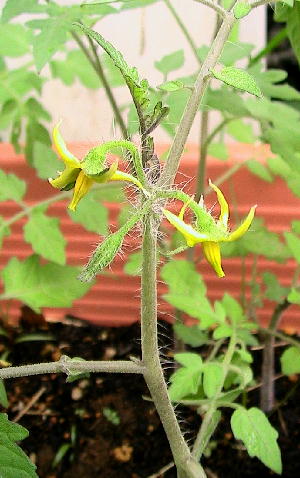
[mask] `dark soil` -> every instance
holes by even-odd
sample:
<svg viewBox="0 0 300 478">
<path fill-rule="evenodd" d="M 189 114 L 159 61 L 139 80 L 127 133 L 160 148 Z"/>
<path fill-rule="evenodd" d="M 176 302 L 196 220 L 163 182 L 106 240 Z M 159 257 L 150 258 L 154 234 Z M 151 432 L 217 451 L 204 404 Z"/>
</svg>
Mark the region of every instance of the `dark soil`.
<svg viewBox="0 0 300 478">
<path fill-rule="evenodd" d="M 83 378 L 68 384 L 64 375 L 48 375 L 6 380 L 9 403 L 8 413 L 10 419 L 15 419 L 19 413 L 23 415 L 17 421 L 31 432 L 29 437 L 22 442 L 22 448 L 36 464 L 39 478 L 146 478 L 168 464 L 172 459 L 168 443 L 153 404 L 142 398 L 149 395 L 142 377 L 133 375 L 111 374 L 92 374 L 87 378 Z M 24 308 L 22 320 L 18 328 L 8 330 L 9 338 L 1 337 L 0 352 L 10 349 L 8 359 L 13 365 L 58 360 L 61 355 L 97 360 L 128 359 L 130 355 L 140 357 L 139 324 L 124 328 L 96 327 L 75 319 L 69 319 L 64 323 L 45 323 L 42 317 L 36 316 Z M 291 391 L 289 400 L 278 408 L 271 416 L 271 421 L 279 432 L 279 442 L 283 457 L 283 478 L 300 477 L 300 395 L 299 378 L 293 377 L 289 380 L 283 377 L 277 381 L 277 398 L 279 403 Z M 256 459 L 250 459 L 242 445 L 233 438 L 230 428 L 230 412 L 224 417 L 213 439 L 216 447 L 203 462 L 209 478 L 266 477 L 275 475 Z M 194 440 L 201 419 L 194 410 L 187 408 L 177 408 L 186 438 L 189 442 Z M 164 323 L 160 325 L 163 356 L 172 354 L 172 328 Z M 52 334 L 54 341 L 30 341 L 15 343 L 17 339 L 28 333 Z M 63 445 L 71 442 L 72 435 L 73 443 L 54 468 L 53 464 L 56 454 L 63 451 Z M 257 392 L 250 392 L 248 396 L 249 405 L 257 405 Z M 173 468 L 160 477 L 175 478 L 176 474 Z M 35 401 L 24 415 L 24 408 L 34 396 Z"/>
</svg>

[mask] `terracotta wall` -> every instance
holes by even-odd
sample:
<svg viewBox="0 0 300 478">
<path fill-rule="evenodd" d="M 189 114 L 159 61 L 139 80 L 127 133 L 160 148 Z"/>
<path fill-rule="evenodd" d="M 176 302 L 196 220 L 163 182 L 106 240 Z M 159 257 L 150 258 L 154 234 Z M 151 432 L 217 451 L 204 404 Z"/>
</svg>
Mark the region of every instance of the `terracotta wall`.
<svg viewBox="0 0 300 478">
<path fill-rule="evenodd" d="M 79 300 L 67 312 L 75 316 L 106 325 L 127 325 L 139 319 L 139 303 L 140 289 L 139 278 L 126 276 L 123 271 L 124 261 L 118 256 L 111 268 L 113 275 L 98 276 L 97 282 L 86 296 Z M 245 168 L 241 168 L 222 188 L 229 202 L 238 204 L 238 211 L 241 216 L 247 213 L 251 205 L 258 204 L 257 216 L 263 217 L 270 228 L 276 232 L 288 229 L 291 220 L 299 218 L 299 200 L 289 191 L 281 180 L 277 179 L 272 183 L 267 183 L 248 173 Z M 49 213 L 60 217 L 62 228 L 68 240 L 67 255 L 69 264 L 83 264 L 100 238 L 95 234 L 85 232 L 80 225 L 72 223 L 66 211 L 66 202 L 60 202 L 50 207 Z M 15 155 L 10 145 L 0 144 L 0 168 L 8 172 L 13 172 L 28 181 L 28 193 L 26 199 L 30 205 L 57 193 L 47 182 L 37 178 L 34 171 L 28 168 L 23 157 Z M 238 297 L 240 288 L 241 260 L 237 259 L 224 259 L 223 263 L 226 277 L 219 280 L 205 262 L 201 262 L 199 269 L 204 276 L 208 287 L 209 297 L 213 300 L 219 298 L 227 291 Z M 5 239 L 0 259 L 1 268 L 5 265 L 12 255 L 23 259 L 31 253 L 30 246 L 23 241 L 22 230 L 25 220 L 13 225 L 11 237 Z M 186 190 L 193 191 L 194 183 L 195 169 L 196 147 L 190 147 L 185 155 L 180 172 L 177 177 L 177 182 L 182 186 L 186 183 Z M 290 282 L 295 265 L 291 259 L 284 265 L 272 263 L 260 258 L 258 269 L 276 272 L 284 285 Z M 230 165 L 255 156 L 262 158 L 268 154 L 268 148 L 248 146 L 231 147 Z M 300 307 L 292 306 L 284 314 L 282 324 L 284 328 L 300 329 Z M 209 164 L 209 177 L 213 180 L 226 170 L 228 163 L 210 159 Z M 9 218 L 20 209 L 12 202 L 0 203 L 0 214 Z M 45 314 L 50 319 L 57 319 L 63 317 L 66 311 L 62 309 L 46 309 Z M 162 317 L 169 318 L 173 315 L 170 307 L 160 298 L 160 312 Z M 271 304 L 267 303 L 259 315 L 260 320 L 264 322 L 268 321 L 272 312 Z M 137 241 L 130 236 L 126 241 L 124 252 L 136 251 Z M 73 152 L 81 156 L 91 145 L 69 145 Z M 120 206 L 116 204 L 109 204 L 111 222 L 115 222 Z M 10 316 L 15 317 L 18 313 L 19 303 L 13 301 L 9 306 Z M 250 279 L 251 258 L 246 258 L 246 277 Z M 212 207 L 215 203 L 215 196 L 212 194 L 207 197 L 207 204 Z M 160 283 L 159 290 L 160 296 L 166 291 L 166 287 Z"/>
</svg>

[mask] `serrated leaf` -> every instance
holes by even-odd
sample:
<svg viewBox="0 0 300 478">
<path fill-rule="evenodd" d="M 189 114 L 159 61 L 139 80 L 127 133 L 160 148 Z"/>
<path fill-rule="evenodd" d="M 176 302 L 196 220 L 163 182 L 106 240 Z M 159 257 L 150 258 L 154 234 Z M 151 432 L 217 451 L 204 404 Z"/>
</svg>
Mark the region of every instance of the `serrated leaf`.
<svg viewBox="0 0 300 478">
<path fill-rule="evenodd" d="M 254 174 L 260 178 L 267 182 L 272 182 L 273 178 L 266 166 L 259 161 L 254 159 L 249 159 L 246 163 L 248 169 Z"/>
<path fill-rule="evenodd" d="M 236 19 L 240 19 L 248 15 L 248 14 L 251 10 L 251 6 L 249 3 L 245 2 L 238 2 L 234 7 L 233 11 Z"/>
<path fill-rule="evenodd" d="M 28 221 L 24 227 L 24 238 L 32 247 L 34 252 L 51 261 L 64 266 L 66 260 L 65 253 L 65 246 L 66 242 L 59 228 L 59 218 L 49 217 L 39 211 L 34 211 L 30 216 Z"/>
<path fill-rule="evenodd" d="M 286 241 L 289 249 L 294 257 L 299 264 L 300 262 L 300 240 L 294 233 L 290 232 L 285 232 L 284 235 Z"/>
<path fill-rule="evenodd" d="M 16 441 L 22 440 L 28 436 L 28 431 L 20 425 L 9 421 L 6 414 L 0 413 L 0 446 L 1 450 L 0 459 L 0 475 L 4 478 L 14 478 L 18 475 L 18 478 L 39 478 L 35 472 L 36 467 L 29 459 L 21 449 L 21 448 L 14 443 Z"/>
<path fill-rule="evenodd" d="M 108 231 L 108 211 L 106 207 L 99 202 L 95 200 L 91 194 L 88 194 L 82 199 L 74 212 L 69 210 L 68 212 L 73 221 L 82 224 L 86 230 L 102 235 L 106 235 Z"/>
<path fill-rule="evenodd" d="M 201 327 L 205 328 L 211 325 L 214 321 L 214 312 L 206 296 L 206 287 L 200 275 L 195 269 L 195 267 L 191 262 L 180 260 L 174 260 L 164 265 L 161 271 L 161 277 L 167 284 L 170 292 L 162 297 L 169 303 L 180 310 L 200 320 L 201 320 Z"/>
<path fill-rule="evenodd" d="M 75 81 L 76 77 L 80 80 L 82 84 L 88 88 L 95 89 L 102 85 L 101 84 L 99 78 L 96 73 L 94 69 L 81 50 L 73 50 L 69 52 L 64 60 L 55 60 L 51 61 L 50 66 L 52 74 L 54 78 L 59 78 L 67 85 L 71 85 Z"/>
<path fill-rule="evenodd" d="M 293 346 L 287 348 L 283 353 L 280 358 L 282 371 L 283 374 L 288 375 L 296 374 L 300 373 L 300 344 L 299 342 L 299 347 Z"/>
<path fill-rule="evenodd" d="M 197 393 L 199 386 L 201 382 L 201 373 L 203 364 L 201 358 L 198 354 L 188 353 L 184 353 L 180 354 L 176 354 L 175 357 L 176 360 L 184 366 L 178 370 L 170 376 L 171 385 L 169 388 L 169 396 L 172 401 L 178 401 L 182 398 L 189 395 L 193 395 Z"/>
<path fill-rule="evenodd" d="M 39 142 L 35 142 L 33 145 L 33 157 L 32 161 L 35 168 L 37 172 L 38 177 L 42 179 L 47 179 L 56 176 L 57 171 L 61 169 L 62 165 L 61 161 L 57 159 L 57 156 L 51 148 L 43 143 Z"/>
<path fill-rule="evenodd" d="M 198 347 L 208 342 L 208 336 L 207 332 L 202 331 L 197 325 L 187 326 L 181 323 L 175 323 L 173 327 L 177 338 L 181 339 L 184 343 L 193 347 Z"/>
<path fill-rule="evenodd" d="M 28 33 L 24 26 L 19 24 L 2 24 L 0 30 L 0 56 L 17 57 L 22 56 L 28 52 L 29 48 Z"/>
<path fill-rule="evenodd" d="M 30 256 L 22 262 L 13 257 L 2 271 L 2 276 L 5 288 L 5 298 L 14 298 L 20 300 L 39 313 L 40 307 L 69 307 L 75 299 L 79 298 L 85 294 L 91 285 L 80 283 L 77 279 L 79 271 L 77 267 L 67 266 L 63 266 L 51 263 L 45 265 L 41 265 L 37 256 Z"/>
<path fill-rule="evenodd" d="M 263 279 L 267 287 L 265 292 L 265 296 L 269 299 L 275 301 L 279 303 L 286 297 L 289 290 L 288 288 L 284 287 L 281 286 L 276 276 L 273 274 L 269 272 L 264 272 L 263 275 Z"/>
<path fill-rule="evenodd" d="M 68 19 L 67 15 L 62 15 L 57 17 L 40 20 L 38 25 L 36 24 L 41 31 L 34 38 L 32 43 L 33 45 L 33 54 L 37 70 L 40 71 L 61 46 L 65 44 L 67 37 L 67 33 L 72 24 L 72 19 Z"/>
<path fill-rule="evenodd" d="M 26 183 L 13 174 L 6 174 L 4 171 L 0 170 L 0 182 L 1 186 L 0 191 L 0 201 L 13 200 L 18 202 L 22 200 L 24 195 L 26 191 Z"/>
<path fill-rule="evenodd" d="M 267 418 L 263 412 L 257 408 L 253 407 L 248 410 L 241 408 L 233 412 L 231 419 L 231 428 L 236 439 L 242 440 L 246 447 L 248 452 L 251 457 L 255 456 L 263 462 L 269 468 L 279 474 L 280 474 L 282 469 L 280 449 L 279 448 L 277 442 L 278 433 L 270 424 Z"/>
<path fill-rule="evenodd" d="M 203 387 L 205 395 L 209 398 L 211 398 L 215 396 L 223 382 L 223 369 L 221 365 L 216 363 L 206 363 L 203 369 Z"/>
<path fill-rule="evenodd" d="M 140 251 L 135 253 L 130 254 L 126 263 L 124 267 L 124 272 L 129 275 L 133 276 L 137 276 L 141 274 L 142 264 L 142 252 Z"/>
<path fill-rule="evenodd" d="M 183 50 L 178 50 L 161 58 L 161 60 L 155 62 L 154 64 L 156 69 L 160 71 L 163 75 L 167 76 L 170 72 L 178 69 L 182 67 L 184 63 L 184 54 Z"/>
<path fill-rule="evenodd" d="M 214 330 L 213 334 L 213 338 L 216 340 L 218 340 L 222 338 L 230 337 L 232 334 L 233 328 L 226 324 L 224 324 L 219 326 Z"/>
<path fill-rule="evenodd" d="M 226 293 L 225 293 L 223 297 L 221 302 L 226 312 L 226 316 L 231 319 L 232 322 L 236 324 L 243 321 L 245 318 L 243 310 L 241 306 L 238 301 L 236 301 L 233 297 Z"/>
<path fill-rule="evenodd" d="M 263 95 L 262 94 L 253 76 L 252 76 L 244 70 L 239 69 L 234 67 L 224 67 L 221 71 L 211 70 L 213 76 L 226 84 L 259 97 Z"/>
<path fill-rule="evenodd" d="M 229 156 L 229 154 L 228 147 L 223 143 L 210 143 L 207 150 L 208 154 L 213 157 L 217 158 L 221 160 L 227 160 Z"/>
</svg>

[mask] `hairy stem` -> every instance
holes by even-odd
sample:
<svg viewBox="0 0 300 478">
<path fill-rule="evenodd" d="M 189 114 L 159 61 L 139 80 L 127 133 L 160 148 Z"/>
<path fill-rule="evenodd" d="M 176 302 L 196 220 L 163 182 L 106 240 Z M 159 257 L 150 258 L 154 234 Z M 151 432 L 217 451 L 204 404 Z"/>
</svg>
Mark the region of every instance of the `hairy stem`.
<svg viewBox="0 0 300 478">
<path fill-rule="evenodd" d="M 195 83 L 193 91 L 188 101 L 179 125 L 173 142 L 169 152 L 165 167 L 159 181 L 159 185 L 169 185 L 173 183 L 179 164 L 181 156 L 200 103 L 204 93 L 210 81 L 210 71 L 216 64 L 222 52 L 225 43 L 231 31 L 236 20 L 231 12 L 228 12 L 214 40 L 209 53 L 203 63 Z"/>
<path fill-rule="evenodd" d="M 72 35 L 78 45 L 97 74 L 104 87 L 106 94 L 111 106 L 116 119 L 116 121 L 120 128 L 122 135 L 124 139 L 130 139 L 130 135 L 128 133 L 127 128 L 121 114 L 115 98 L 112 91 L 110 86 L 107 80 L 102 66 L 95 46 L 92 40 L 87 36 L 92 51 L 93 57 L 85 45 L 82 41 L 79 35 L 72 31 Z"/>
<path fill-rule="evenodd" d="M 173 455 L 177 467 L 180 473 L 184 472 L 189 477 L 201 478 L 205 476 L 202 467 L 192 460 L 190 452 L 181 432 L 175 415 L 174 410 L 169 398 L 166 384 L 160 362 L 157 338 L 157 286 L 156 267 L 157 227 L 154 223 L 154 219 L 149 214 L 144 223 L 143 248 L 143 263 L 141 284 L 142 288 L 141 311 L 141 330 L 142 352 L 142 361 L 145 368 L 144 377 L 161 420 L 167 436 Z M 193 473 L 195 466 L 198 474 Z"/>
<path fill-rule="evenodd" d="M 92 373 L 102 372 L 109 373 L 132 373 L 143 374 L 144 368 L 140 362 L 122 361 L 87 361 L 63 360 L 61 359 L 56 362 L 43 363 L 11 367 L 0 369 L 0 379 L 3 379 L 52 373 L 65 373 L 69 374 L 81 372 Z"/>
<path fill-rule="evenodd" d="M 204 186 L 206 167 L 207 150 L 208 144 L 206 140 L 208 135 L 208 129 L 209 111 L 203 111 L 201 116 L 200 139 L 200 152 L 198 164 L 197 178 L 196 189 L 195 202 L 199 202 L 200 198 L 204 192 Z"/>
</svg>

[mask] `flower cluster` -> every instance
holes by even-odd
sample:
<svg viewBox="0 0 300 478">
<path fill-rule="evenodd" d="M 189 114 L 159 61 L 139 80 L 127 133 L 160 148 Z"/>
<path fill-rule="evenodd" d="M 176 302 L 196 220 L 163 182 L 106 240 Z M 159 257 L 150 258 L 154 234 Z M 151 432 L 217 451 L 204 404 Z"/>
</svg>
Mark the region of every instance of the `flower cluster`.
<svg viewBox="0 0 300 478">
<path fill-rule="evenodd" d="M 219 277 L 224 277 L 224 272 L 222 268 L 220 246 L 220 242 L 231 242 L 238 239 L 246 233 L 250 226 L 254 217 L 256 206 L 253 206 L 244 220 L 238 228 L 231 233 L 228 228 L 229 210 L 227 202 L 221 190 L 210 181 L 209 181 L 211 188 L 216 192 L 220 208 L 220 214 L 217 222 L 205 208 L 202 199 L 198 205 L 192 198 L 184 204 L 178 216 L 165 209 L 163 211 L 164 215 L 175 228 L 182 233 L 188 246 L 192 247 L 199 243 L 202 243 L 203 252 L 206 259 L 213 268 Z M 191 208 L 195 215 L 195 221 L 194 225 L 187 224 L 184 220 L 184 215 L 187 207 Z"/>
<path fill-rule="evenodd" d="M 110 166 L 106 166 L 105 156 L 112 144 L 110 143 L 104 143 L 103 145 L 96 147 L 89 151 L 82 161 L 78 159 L 68 150 L 59 130 L 59 125 L 55 125 L 53 132 L 53 138 L 54 144 L 59 155 L 65 165 L 64 171 L 59 172 L 59 176 L 55 179 L 50 178 L 49 181 L 53 187 L 66 191 L 75 188 L 71 202 L 68 206 L 70 210 L 75 210 L 79 202 L 90 189 L 93 183 L 105 183 L 109 181 L 125 181 L 133 183 L 142 190 L 144 190 L 140 181 L 131 175 L 118 170 L 118 161 L 113 162 Z"/>
</svg>

